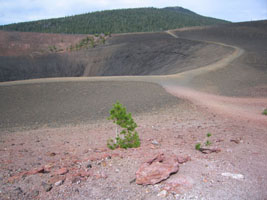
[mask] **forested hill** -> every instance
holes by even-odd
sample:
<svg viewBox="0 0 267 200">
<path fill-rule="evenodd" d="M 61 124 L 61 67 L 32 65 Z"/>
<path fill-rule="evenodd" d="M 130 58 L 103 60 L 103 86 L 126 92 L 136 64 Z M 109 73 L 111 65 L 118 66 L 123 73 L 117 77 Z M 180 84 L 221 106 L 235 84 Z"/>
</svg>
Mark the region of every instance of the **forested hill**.
<svg viewBox="0 0 267 200">
<path fill-rule="evenodd" d="M 169 7 L 161 9 L 153 8 L 147 8 L 125 9 L 102 11 L 60 18 L 43 20 L 13 24 L 0 26 L 0 30 L 24 31 L 29 32 L 62 33 L 76 33 L 85 34 L 104 33 L 108 32 L 113 33 L 142 32 L 147 32 L 160 31 L 184 27 L 192 26 L 211 25 L 221 23 L 227 23 L 227 21 L 202 16 L 181 7 Z"/>
</svg>

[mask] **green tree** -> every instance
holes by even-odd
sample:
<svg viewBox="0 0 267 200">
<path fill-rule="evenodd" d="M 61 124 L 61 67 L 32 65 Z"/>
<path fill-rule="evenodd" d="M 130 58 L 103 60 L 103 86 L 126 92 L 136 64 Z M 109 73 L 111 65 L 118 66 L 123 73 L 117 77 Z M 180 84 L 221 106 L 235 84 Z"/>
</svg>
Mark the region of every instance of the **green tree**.
<svg viewBox="0 0 267 200">
<path fill-rule="evenodd" d="M 117 101 L 113 106 L 113 107 L 110 111 L 110 116 L 107 120 L 112 120 L 116 125 L 116 133 L 115 142 L 112 138 L 107 141 L 107 145 L 110 149 L 123 148 L 125 149 L 130 148 L 136 148 L 140 146 L 140 141 L 139 136 L 135 129 L 137 126 L 132 117 L 131 113 L 127 113 L 126 107 L 125 107 Z M 118 133 L 118 128 L 122 129 L 121 130 L 120 133 Z"/>
</svg>

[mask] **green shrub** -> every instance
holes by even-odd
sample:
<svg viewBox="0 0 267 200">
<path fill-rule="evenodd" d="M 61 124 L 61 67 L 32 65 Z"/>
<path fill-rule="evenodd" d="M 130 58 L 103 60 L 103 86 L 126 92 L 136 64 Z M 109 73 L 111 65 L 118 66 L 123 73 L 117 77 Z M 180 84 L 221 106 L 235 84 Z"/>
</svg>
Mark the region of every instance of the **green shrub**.
<svg viewBox="0 0 267 200">
<path fill-rule="evenodd" d="M 206 147 L 207 146 L 211 145 L 211 143 L 208 139 L 205 143 Z"/>
<path fill-rule="evenodd" d="M 200 150 L 201 146 L 200 142 L 199 144 L 198 142 L 195 146 L 196 151 L 197 150 Z"/>
<path fill-rule="evenodd" d="M 208 146 L 209 146 L 213 143 L 211 141 L 207 139 L 205 142 L 205 143 L 200 144 L 202 143 L 198 143 L 195 145 L 195 149 L 201 151 L 203 145 Z M 212 134 L 208 132 L 206 135 L 206 138 L 208 138 L 212 136 Z"/>
<path fill-rule="evenodd" d="M 267 107 L 262 113 L 263 115 L 267 115 Z"/>
<path fill-rule="evenodd" d="M 113 107 L 110 111 L 110 116 L 107 120 L 111 120 L 117 125 L 116 130 L 116 134 L 115 141 L 112 139 L 108 139 L 107 144 L 108 148 L 112 149 L 121 148 L 127 149 L 128 148 L 136 148 L 140 146 L 140 141 L 139 136 L 135 129 L 137 125 L 134 121 L 131 115 L 131 113 L 127 113 L 126 108 L 121 104 L 117 101 L 113 106 Z M 120 133 L 118 133 L 118 126 L 122 129 Z"/>
<path fill-rule="evenodd" d="M 90 45 L 92 48 L 96 47 L 96 46 L 95 42 L 93 38 L 90 38 Z"/>
</svg>

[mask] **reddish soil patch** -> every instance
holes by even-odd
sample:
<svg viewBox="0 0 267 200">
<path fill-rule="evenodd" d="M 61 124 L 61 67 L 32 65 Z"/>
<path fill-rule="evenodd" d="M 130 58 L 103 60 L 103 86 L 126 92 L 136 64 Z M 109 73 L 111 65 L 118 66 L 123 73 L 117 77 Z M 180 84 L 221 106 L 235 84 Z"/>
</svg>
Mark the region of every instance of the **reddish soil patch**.
<svg viewBox="0 0 267 200">
<path fill-rule="evenodd" d="M 85 35 L 58 34 L 35 33 L 21 32 L 15 32 L 0 31 L 0 56 L 23 56 L 33 54 L 39 55 L 45 52 L 49 51 L 49 47 L 54 45 L 60 48 L 64 49 L 72 45 L 79 43 L 80 40 L 85 38 Z"/>
<path fill-rule="evenodd" d="M 134 116 L 139 126 L 138 131 L 141 137 L 142 143 L 141 148 L 125 150 L 118 149 L 114 151 L 108 150 L 105 145 L 107 139 L 114 136 L 115 127 L 112 123 L 101 122 L 91 125 L 51 129 L 42 129 L 23 132 L 1 134 L 1 141 L 1 164 L 1 199 L 26 199 L 36 195 L 37 199 L 109 199 L 133 199 L 161 199 L 157 195 L 164 189 L 169 191 L 167 195 L 169 199 L 182 198 L 188 199 L 193 198 L 198 199 L 202 198 L 209 199 L 262 199 L 266 197 L 267 175 L 266 166 L 267 160 L 265 143 L 267 139 L 266 126 L 259 125 L 255 128 L 255 123 L 251 121 L 247 122 L 218 115 L 209 111 L 205 107 L 184 103 L 166 110 L 157 111 L 153 113 Z M 139 186 L 132 182 L 135 177 L 135 173 L 140 165 L 159 152 L 171 153 L 182 156 L 189 156 L 192 160 L 180 166 L 180 171 L 168 180 L 154 186 Z M 211 147 L 219 148 L 222 152 L 210 154 L 204 154 L 194 149 L 196 143 L 205 141 L 207 132 L 213 133 L 210 139 L 212 143 Z M 244 175 L 244 179 L 238 180 L 220 175 L 227 172 Z M 43 171 L 20 175 L 41 167 L 47 169 L 47 174 Z M 52 184 L 53 188 L 47 193 L 41 182 Z M 63 174 L 59 175 L 58 170 L 66 167 Z M 58 186 L 54 184 L 60 181 L 64 182 Z M 152 144 L 153 139 L 157 141 L 158 145 Z"/>
</svg>

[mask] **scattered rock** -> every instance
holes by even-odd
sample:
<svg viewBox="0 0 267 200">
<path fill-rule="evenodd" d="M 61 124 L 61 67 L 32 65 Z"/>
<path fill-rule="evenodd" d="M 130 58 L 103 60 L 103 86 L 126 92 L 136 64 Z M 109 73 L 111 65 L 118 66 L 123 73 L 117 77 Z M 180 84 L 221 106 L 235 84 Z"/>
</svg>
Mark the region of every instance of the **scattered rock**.
<svg viewBox="0 0 267 200">
<path fill-rule="evenodd" d="M 83 154 L 87 154 L 89 151 L 90 150 L 85 150 L 84 149 Z"/>
<path fill-rule="evenodd" d="M 64 182 L 64 180 L 60 180 L 56 182 L 55 185 L 55 186 L 59 186 L 63 184 Z"/>
<path fill-rule="evenodd" d="M 167 196 L 167 191 L 165 190 L 163 190 L 157 194 L 158 197 L 162 197 L 163 198 Z"/>
<path fill-rule="evenodd" d="M 215 149 L 209 148 L 201 148 L 198 150 L 204 154 L 217 153 L 221 152 L 221 149 L 213 148 Z"/>
<path fill-rule="evenodd" d="M 154 145 L 160 145 L 157 140 L 153 140 L 151 143 Z"/>
<path fill-rule="evenodd" d="M 84 177 L 88 177 L 92 174 L 90 173 L 92 172 L 84 170 L 80 170 L 78 173 L 79 176 Z"/>
<path fill-rule="evenodd" d="M 96 161 L 108 159 L 111 159 L 111 155 L 107 153 L 103 153 L 103 154 L 98 153 L 94 155 L 91 155 L 89 158 L 90 161 Z"/>
<path fill-rule="evenodd" d="M 37 190 L 33 190 L 31 196 L 33 197 L 37 197 L 39 195 L 39 191 Z"/>
<path fill-rule="evenodd" d="M 23 194 L 23 190 L 19 187 L 18 186 L 15 190 L 15 191 L 17 194 L 18 195 Z"/>
<path fill-rule="evenodd" d="M 45 171 L 44 167 L 38 167 L 40 168 L 36 168 L 31 170 L 27 172 L 27 175 L 34 175 L 40 173 L 45 173 Z"/>
<path fill-rule="evenodd" d="M 45 155 L 53 157 L 54 156 L 57 154 L 54 152 L 49 152 Z"/>
<path fill-rule="evenodd" d="M 106 165 L 108 164 L 104 161 L 100 163 L 102 164 L 101 165 L 104 167 L 108 166 Z"/>
<path fill-rule="evenodd" d="M 54 184 L 57 182 L 63 181 L 61 182 L 65 183 L 64 182 L 66 178 L 65 176 L 59 175 L 53 175 L 49 181 L 49 183 L 53 185 Z"/>
<path fill-rule="evenodd" d="M 45 169 L 43 168 L 45 167 L 38 167 L 40 168 L 36 168 L 25 172 L 21 172 L 8 178 L 8 182 L 10 183 L 14 183 L 15 181 L 19 179 L 24 178 L 29 175 L 34 175 L 40 173 L 46 173 Z"/>
<path fill-rule="evenodd" d="M 152 185 L 160 182 L 166 179 L 172 174 L 176 173 L 179 169 L 179 165 L 177 156 L 175 155 L 166 155 L 162 153 L 156 156 L 148 161 L 142 164 L 136 173 L 136 183 L 138 184 L 147 185 L 152 184 Z"/>
<path fill-rule="evenodd" d="M 234 143 L 238 144 L 242 141 L 241 138 L 237 138 L 239 139 L 231 139 L 230 142 L 234 142 Z"/>
<path fill-rule="evenodd" d="M 189 161 L 191 161 L 191 157 L 189 156 L 179 156 L 177 157 L 178 159 L 179 164 L 181 164 L 185 163 Z"/>
<path fill-rule="evenodd" d="M 227 172 L 225 173 L 220 174 L 223 176 L 230 177 L 234 179 L 244 179 L 244 175 L 240 174 L 234 174 Z"/>
<path fill-rule="evenodd" d="M 45 165 L 43 166 L 45 167 L 43 167 L 46 173 L 50 172 L 51 170 L 54 166 L 54 164 L 50 163 Z"/>
<path fill-rule="evenodd" d="M 42 185 L 45 191 L 48 192 L 53 188 L 52 185 L 53 184 L 49 184 L 45 182 L 42 182 Z"/>
<path fill-rule="evenodd" d="M 66 175 L 64 174 L 68 173 L 68 169 L 66 168 L 62 168 L 58 170 L 53 174 L 56 175 Z"/>
<path fill-rule="evenodd" d="M 95 178 L 93 179 L 102 179 L 100 178 L 106 179 L 108 177 L 104 172 L 100 172 L 99 171 L 95 172 L 91 172 L 91 174 L 89 174 Z"/>
<path fill-rule="evenodd" d="M 80 177 L 75 177 L 72 179 L 72 183 L 75 184 L 80 184 L 81 182 L 81 181 Z"/>
<path fill-rule="evenodd" d="M 26 176 L 26 173 L 20 173 L 16 175 L 14 175 L 8 178 L 8 182 L 10 183 L 14 183 L 17 179 L 18 180 L 24 176 Z"/>
<path fill-rule="evenodd" d="M 86 168 L 92 168 L 92 167 L 91 163 L 87 163 L 86 166 Z"/>
</svg>

